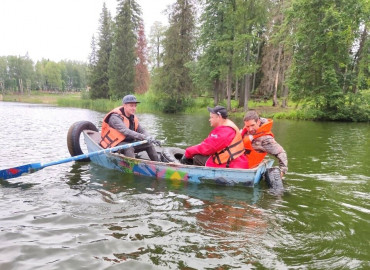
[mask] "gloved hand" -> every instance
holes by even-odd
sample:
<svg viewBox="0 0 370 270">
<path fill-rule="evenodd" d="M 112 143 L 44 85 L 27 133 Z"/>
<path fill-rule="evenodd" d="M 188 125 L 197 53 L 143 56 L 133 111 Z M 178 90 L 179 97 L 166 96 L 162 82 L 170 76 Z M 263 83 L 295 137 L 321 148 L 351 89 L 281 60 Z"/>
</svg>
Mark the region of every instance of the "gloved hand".
<svg viewBox="0 0 370 270">
<path fill-rule="evenodd" d="M 190 165 L 192 164 L 192 159 L 190 159 L 186 158 L 185 153 L 180 160 L 180 162 L 181 164 Z"/>
<path fill-rule="evenodd" d="M 184 154 L 180 160 L 181 165 L 182 164 L 186 164 L 186 158 Z"/>
<path fill-rule="evenodd" d="M 150 144 L 154 142 L 155 141 L 155 137 L 153 136 L 148 136 L 144 139 L 147 140 L 148 143 Z"/>
<path fill-rule="evenodd" d="M 154 144 L 158 146 L 161 146 L 161 142 L 159 140 L 155 140 L 157 139 L 153 136 L 148 136 L 144 139 L 147 140 L 149 144 Z"/>
</svg>

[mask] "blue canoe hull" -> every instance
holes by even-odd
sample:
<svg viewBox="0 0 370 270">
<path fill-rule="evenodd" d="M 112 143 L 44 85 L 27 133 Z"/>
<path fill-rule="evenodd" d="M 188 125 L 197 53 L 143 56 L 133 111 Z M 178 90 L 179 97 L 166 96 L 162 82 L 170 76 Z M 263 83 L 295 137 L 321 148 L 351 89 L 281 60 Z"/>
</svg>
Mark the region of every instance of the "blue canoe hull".
<svg viewBox="0 0 370 270">
<path fill-rule="evenodd" d="M 265 171 L 273 165 L 274 160 L 264 160 L 258 167 L 251 169 L 241 169 L 219 168 L 215 168 L 174 163 L 167 163 L 127 157 L 121 154 L 115 153 L 110 153 L 91 157 L 92 162 L 104 167 L 128 173 L 139 175 L 172 180 L 178 180 L 195 183 L 210 183 L 230 185 L 254 186 L 260 182 L 264 175 Z M 103 150 L 96 141 L 100 134 L 94 131 L 86 130 L 83 132 L 86 145 L 89 152 L 93 152 Z"/>
</svg>

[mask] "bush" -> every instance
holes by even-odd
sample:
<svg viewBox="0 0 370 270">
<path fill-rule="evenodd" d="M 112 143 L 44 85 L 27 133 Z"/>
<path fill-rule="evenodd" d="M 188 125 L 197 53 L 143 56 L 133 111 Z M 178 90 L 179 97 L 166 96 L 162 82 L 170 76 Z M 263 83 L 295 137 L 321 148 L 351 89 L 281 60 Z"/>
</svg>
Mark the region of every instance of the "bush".
<svg viewBox="0 0 370 270">
<path fill-rule="evenodd" d="M 353 93 L 349 93 L 338 98 L 335 102 L 335 106 L 322 107 L 310 106 L 305 113 L 313 116 L 312 120 L 313 119 L 320 120 L 343 121 L 364 122 L 369 122 L 370 112 L 370 106 L 369 108 L 370 100 L 370 96 L 366 91 L 364 94 L 360 92 L 355 94 Z"/>
</svg>

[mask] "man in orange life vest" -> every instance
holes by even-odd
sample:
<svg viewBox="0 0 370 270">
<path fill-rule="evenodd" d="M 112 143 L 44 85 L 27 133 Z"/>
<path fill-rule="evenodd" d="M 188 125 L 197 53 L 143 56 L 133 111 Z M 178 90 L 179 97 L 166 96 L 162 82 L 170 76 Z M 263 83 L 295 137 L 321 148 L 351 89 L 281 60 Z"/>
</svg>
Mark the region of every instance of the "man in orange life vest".
<svg viewBox="0 0 370 270">
<path fill-rule="evenodd" d="M 121 150 L 124 155 L 130 157 L 135 157 L 135 153 L 137 153 L 145 150 L 147 152 L 150 159 L 155 161 L 159 161 L 159 158 L 154 146 L 153 143 L 158 145 L 161 143 L 153 138 L 155 137 L 149 135 L 139 123 L 138 119 L 135 115 L 136 111 L 137 103 L 140 103 L 134 95 L 126 95 L 122 101 L 123 105 L 112 110 L 103 119 L 101 135 L 102 139 L 100 145 L 104 148 L 108 148 L 141 140 L 147 140 L 148 143 L 134 147 L 126 148 L 128 149 Z"/>
<path fill-rule="evenodd" d="M 287 155 L 285 151 L 282 146 L 275 141 L 273 133 L 271 131 L 273 123 L 272 119 L 260 118 L 258 114 L 255 110 L 249 110 L 246 114 L 244 118 L 244 127 L 241 132 L 243 138 L 244 146 L 246 150 L 246 155 L 248 159 L 250 168 L 252 168 L 256 166 L 263 160 L 267 153 L 272 155 L 276 157 L 279 161 L 279 166 L 281 174 L 281 178 L 287 172 L 288 168 L 288 164 Z"/>
<path fill-rule="evenodd" d="M 187 148 L 181 162 L 184 163 L 188 163 L 189 159 L 193 159 L 193 164 L 195 165 L 213 167 L 240 168 L 248 169 L 248 161 L 244 153 L 244 147 L 239 129 L 231 120 L 227 119 L 227 109 L 221 106 L 217 106 L 214 108 L 207 107 L 210 113 L 210 117 L 209 121 L 212 128 L 214 128 L 206 139 L 202 143 Z"/>
</svg>

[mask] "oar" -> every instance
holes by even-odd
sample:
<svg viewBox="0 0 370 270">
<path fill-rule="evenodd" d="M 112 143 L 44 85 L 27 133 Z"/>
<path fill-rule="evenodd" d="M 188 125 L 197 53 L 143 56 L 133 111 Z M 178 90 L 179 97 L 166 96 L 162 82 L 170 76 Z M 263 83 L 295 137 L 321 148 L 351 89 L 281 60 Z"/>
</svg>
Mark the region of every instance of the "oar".
<svg viewBox="0 0 370 270">
<path fill-rule="evenodd" d="M 142 141 L 140 141 L 123 145 L 118 146 L 93 152 L 87 154 L 83 154 L 64 159 L 47 163 L 41 164 L 43 163 L 34 163 L 6 169 L 0 171 L 0 180 L 4 180 L 12 178 L 15 178 L 27 173 L 32 173 L 47 167 L 60 164 L 83 159 L 88 158 L 99 155 L 109 153 L 143 144 L 147 143 L 147 139 Z"/>
</svg>

